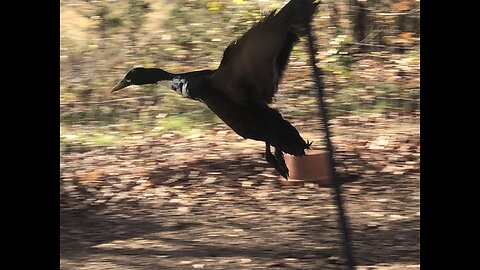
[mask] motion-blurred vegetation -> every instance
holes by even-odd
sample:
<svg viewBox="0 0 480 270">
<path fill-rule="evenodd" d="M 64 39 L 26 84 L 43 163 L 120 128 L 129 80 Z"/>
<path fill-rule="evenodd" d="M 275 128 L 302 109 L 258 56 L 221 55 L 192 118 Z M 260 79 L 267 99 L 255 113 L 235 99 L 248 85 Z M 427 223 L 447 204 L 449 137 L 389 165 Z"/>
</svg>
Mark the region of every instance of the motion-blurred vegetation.
<svg viewBox="0 0 480 270">
<path fill-rule="evenodd" d="M 88 143 L 107 146 L 117 143 L 124 134 L 144 134 L 159 135 L 165 132 L 181 132 L 188 135 L 209 128 L 222 122 L 202 104 L 185 99 L 163 86 L 131 87 L 112 96 L 109 90 L 133 66 L 161 67 L 172 72 L 183 72 L 207 68 L 216 68 L 227 45 L 246 31 L 268 11 L 282 7 L 286 1 L 274 0 L 175 0 L 113 0 L 99 1 L 61 0 L 60 72 L 61 150 L 70 150 L 75 143 Z M 419 114 L 419 61 L 420 57 L 419 42 L 419 0 L 323 0 L 313 23 L 319 50 L 318 61 L 323 70 L 328 104 L 332 116 L 368 113 L 399 114 Z M 317 117 L 317 106 L 305 44 L 301 42 L 293 51 L 290 64 L 275 103 L 285 115 L 305 120 Z"/>
</svg>

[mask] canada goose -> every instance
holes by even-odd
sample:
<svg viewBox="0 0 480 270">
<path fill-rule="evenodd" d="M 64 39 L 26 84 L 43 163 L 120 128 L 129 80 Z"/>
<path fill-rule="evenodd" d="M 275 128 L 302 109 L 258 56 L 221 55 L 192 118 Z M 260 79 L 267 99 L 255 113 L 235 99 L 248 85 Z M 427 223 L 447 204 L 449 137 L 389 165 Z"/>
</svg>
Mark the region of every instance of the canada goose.
<svg viewBox="0 0 480 270">
<path fill-rule="evenodd" d="M 147 68 L 139 67 L 131 69 L 122 80 L 112 88 L 112 92 L 117 91 L 131 85 L 154 84 L 161 81 L 169 81 L 173 90 L 185 97 L 202 102 L 239 135 L 246 138 L 265 142 L 266 146 L 265 152 L 267 160 L 284 178 L 288 179 L 288 169 L 284 160 L 283 153 L 299 156 L 305 155 L 305 149 L 310 149 L 311 143 L 303 139 L 295 128 L 281 116 L 279 111 L 268 106 L 277 90 L 288 62 L 292 48 L 305 33 L 305 25 L 311 21 L 317 5 L 313 0 L 292 0 L 277 13 L 273 11 L 254 26 L 236 41 L 231 43 L 225 50 L 219 67 L 215 70 L 203 70 L 178 74 L 174 74 L 158 68 Z M 270 151 L 270 146 L 275 147 L 275 155 Z"/>
</svg>

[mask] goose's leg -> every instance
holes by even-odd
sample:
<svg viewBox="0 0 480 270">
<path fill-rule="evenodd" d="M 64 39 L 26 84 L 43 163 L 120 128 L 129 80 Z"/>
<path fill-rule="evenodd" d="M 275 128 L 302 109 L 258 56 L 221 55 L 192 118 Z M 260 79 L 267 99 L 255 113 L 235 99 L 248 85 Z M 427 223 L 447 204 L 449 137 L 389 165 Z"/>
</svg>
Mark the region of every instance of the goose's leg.
<svg viewBox="0 0 480 270">
<path fill-rule="evenodd" d="M 285 179 L 288 179 L 289 173 L 288 167 L 286 165 L 284 158 L 283 152 L 277 148 L 275 148 L 275 156 L 280 169 L 281 170 L 277 169 L 280 173 Z"/>
<path fill-rule="evenodd" d="M 279 163 L 279 162 L 272 153 L 270 149 L 270 144 L 266 143 L 265 157 L 266 157 L 267 162 L 269 162 L 284 178 L 288 179 L 288 168 L 286 172 L 285 170 Z M 282 159 L 283 161 L 283 157 L 282 155 Z"/>
<path fill-rule="evenodd" d="M 274 167 L 276 167 L 277 162 L 275 157 L 272 153 L 270 147 L 270 146 L 267 142 L 266 144 L 265 155 L 267 162 L 268 162 Z"/>
</svg>

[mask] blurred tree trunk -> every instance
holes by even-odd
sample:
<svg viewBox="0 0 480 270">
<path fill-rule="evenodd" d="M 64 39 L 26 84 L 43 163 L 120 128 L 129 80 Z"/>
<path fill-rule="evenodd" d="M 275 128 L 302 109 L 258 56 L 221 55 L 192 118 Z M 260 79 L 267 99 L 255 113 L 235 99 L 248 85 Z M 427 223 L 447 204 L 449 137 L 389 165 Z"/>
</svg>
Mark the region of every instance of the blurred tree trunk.
<svg viewBox="0 0 480 270">
<path fill-rule="evenodd" d="M 133 56 L 134 55 L 138 56 L 139 51 L 134 51 L 134 48 L 138 48 L 137 44 L 138 38 L 137 39 L 138 34 L 142 34 L 142 28 L 146 14 L 149 10 L 149 5 L 146 1 L 140 0 L 129 0 L 128 3 L 129 9 L 128 14 L 130 18 L 130 24 L 129 29 L 127 34 L 128 42 L 129 54 Z"/>
<path fill-rule="evenodd" d="M 369 14 L 370 13 L 366 6 L 365 1 L 353 0 L 348 0 L 349 12 L 351 23 L 351 31 L 354 42 L 363 43 L 364 39 L 368 36 L 371 29 L 373 28 L 370 21 Z M 368 50 L 367 46 L 363 45 L 360 45 L 360 51 L 364 52 Z"/>
</svg>

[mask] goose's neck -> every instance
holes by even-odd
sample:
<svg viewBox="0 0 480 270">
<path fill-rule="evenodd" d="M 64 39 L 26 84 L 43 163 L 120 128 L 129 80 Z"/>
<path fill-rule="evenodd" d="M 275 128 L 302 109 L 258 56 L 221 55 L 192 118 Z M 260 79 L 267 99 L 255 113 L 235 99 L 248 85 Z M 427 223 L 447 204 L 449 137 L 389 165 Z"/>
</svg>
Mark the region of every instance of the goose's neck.
<svg viewBox="0 0 480 270">
<path fill-rule="evenodd" d="M 190 90 L 188 87 L 189 82 L 186 77 L 185 77 L 180 74 L 178 75 L 174 75 L 171 80 L 168 81 L 168 84 L 171 89 L 184 97 L 194 99 L 191 95 Z"/>
<path fill-rule="evenodd" d="M 174 74 L 158 68 L 145 68 L 141 75 L 142 76 L 142 80 L 140 84 L 144 84 L 157 83 L 161 81 L 168 81 L 173 79 L 176 75 Z"/>
<path fill-rule="evenodd" d="M 192 98 L 189 89 L 187 88 L 188 84 L 188 80 L 184 74 L 176 74 L 165 71 L 161 69 L 155 68 L 146 69 L 145 74 L 150 78 L 147 83 L 158 83 L 166 85 L 173 90 L 179 94 L 183 96 L 188 98 Z"/>
</svg>

